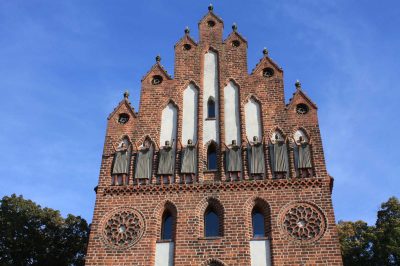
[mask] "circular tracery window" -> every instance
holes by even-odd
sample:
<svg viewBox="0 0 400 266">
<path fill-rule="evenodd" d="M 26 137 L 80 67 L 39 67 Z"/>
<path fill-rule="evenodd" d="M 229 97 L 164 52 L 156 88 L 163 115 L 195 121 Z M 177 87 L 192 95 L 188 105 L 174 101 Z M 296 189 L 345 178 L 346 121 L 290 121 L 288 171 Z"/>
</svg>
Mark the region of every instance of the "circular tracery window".
<svg viewBox="0 0 400 266">
<path fill-rule="evenodd" d="M 264 77 L 268 78 L 273 76 L 274 74 L 274 70 L 271 68 L 268 67 L 263 69 L 263 73 L 262 73 Z"/>
<path fill-rule="evenodd" d="M 157 75 L 153 76 L 153 77 L 151 81 L 152 85 L 157 85 L 162 83 L 163 79 L 160 75 Z"/>
<path fill-rule="evenodd" d="M 211 20 L 207 21 L 208 28 L 209 27 L 214 27 L 215 26 L 215 22 L 212 20 Z"/>
<path fill-rule="evenodd" d="M 186 43 L 186 44 L 183 45 L 183 49 L 187 51 L 191 49 L 191 45 Z"/>
<path fill-rule="evenodd" d="M 120 249 L 124 249 L 134 245 L 140 240 L 144 233 L 145 229 L 145 222 L 143 216 L 140 212 L 135 209 L 131 208 L 119 208 L 106 215 L 102 222 L 102 237 L 105 244 L 114 248 Z"/>
<path fill-rule="evenodd" d="M 312 242 L 318 240 L 324 234 L 326 227 L 326 220 L 324 215 L 320 209 L 313 205 L 309 203 L 305 202 L 298 202 L 290 204 L 281 211 L 279 221 L 282 232 L 295 240 L 305 242 Z"/>
<path fill-rule="evenodd" d="M 122 124 L 126 124 L 129 120 L 129 115 L 125 113 L 121 113 L 118 118 L 118 123 Z"/>
<path fill-rule="evenodd" d="M 307 113 L 308 113 L 309 109 L 307 105 L 305 104 L 301 103 L 297 105 L 296 108 L 296 113 L 298 114 L 303 115 Z"/>
</svg>

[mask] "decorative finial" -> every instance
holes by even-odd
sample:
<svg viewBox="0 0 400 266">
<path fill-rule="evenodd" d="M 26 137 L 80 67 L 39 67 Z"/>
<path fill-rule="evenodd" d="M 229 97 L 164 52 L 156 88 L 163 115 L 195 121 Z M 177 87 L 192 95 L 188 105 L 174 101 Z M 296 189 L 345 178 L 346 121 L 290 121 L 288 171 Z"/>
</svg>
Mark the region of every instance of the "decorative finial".
<svg viewBox="0 0 400 266">
<path fill-rule="evenodd" d="M 155 59 L 156 59 L 156 62 L 160 62 L 161 60 L 161 56 L 159 55 L 157 55 Z"/>
<path fill-rule="evenodd" d="M 300 90 L 301 88 L 301 84 L 299 80 L 296 80 L 295 85 L 296 89 Z"/>
<path fill-rule="evenodd" d="M 264 47 L 263 52 L 264 55 L 267 56 L 268 56 L 269 51 L 268 50 L 266 47 Z"/>
<path fill-rule="evenodd" d="M 233 23 L 232 28 L 232 29 L 235 33 L 237 30 L 237 24 L 235 23 Z"/>
<path fill-rule="evenodd" d="M 123 95 L 125 99 L 128 99 L 130 94 L 129 95 L 129 91 L 127 90 L 126 90 Z"/>
<path fill-rule="evenodd" d="M 213 5 L 210 3 L 209 7 L 208 5 L 208 10 L 211 11 L 213 11 Z"/>
<path fill-rule="evenodd" d="M 184 29 L 185 34 L 189 34 L 190 32 L 190 30 L 188 26 L 186 26 L 185 31 Z"/>
</svg>

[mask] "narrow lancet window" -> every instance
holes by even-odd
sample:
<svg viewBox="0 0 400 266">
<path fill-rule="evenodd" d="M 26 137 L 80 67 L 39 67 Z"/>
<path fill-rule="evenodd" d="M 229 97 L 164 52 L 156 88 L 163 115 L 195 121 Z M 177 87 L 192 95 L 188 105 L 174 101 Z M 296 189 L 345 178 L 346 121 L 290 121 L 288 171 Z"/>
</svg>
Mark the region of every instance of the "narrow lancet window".
<svg viewBox="0 0 400 266">
<path fill-rule="evenodd" d="M 205 236 L 207 237 L 211 237 L 220 236 L 219 223 L 219 218 L 216 212 L 211 208 L 209 208 L 205 213 L 204 221 L 205 225 Z"/>
<path fill-rule="evenodd" d="M 164 240 L 172 240 L 173 238 L 173 219 L 172 215 L 168 212 L 165 212 L 162 219 L 162 224 L 161 239 Z"/>
<path fill-rule="evenodd" d="M 207 114 L 208 112 L 207 118 L 211 119 L 215 119 L 215 113 L 216 115 L 215 108 L 215 101 L 213 97 L 211 97 L 208 99 L 207 106 Z"/>
<path fill-rule="evenodd" d="M 263 213 L 257 208 L 255 208 L 252 213 L 252 224 L 253 234 L 253 238 L 256 238 L 265 237 L 265 218 Z"/>
<path fill-rule="evenodd" d="M 207 151 L 207 169 L 210 170 L 216 170 L 217 168 L 217 148 L 215 143 L 211 143 L 208 148 Z"/>
</svg>

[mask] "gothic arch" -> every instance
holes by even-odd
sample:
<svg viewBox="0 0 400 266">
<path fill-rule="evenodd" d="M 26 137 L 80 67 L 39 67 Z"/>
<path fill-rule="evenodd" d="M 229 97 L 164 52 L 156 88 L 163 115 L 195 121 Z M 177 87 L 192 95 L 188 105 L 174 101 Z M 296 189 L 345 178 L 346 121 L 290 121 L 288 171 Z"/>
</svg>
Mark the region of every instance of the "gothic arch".
<svg viewBox="0 0 400 266">
<path fill-rule="evenodd" d="M 175 239 L 176 231 L 176 227 L 178 214 L 178 210 L 176 206 L 172 201 L 168 200 L 164 200 L 164 201 L 158 204 L 155 209 L 152 215 L 153 220 L 155 221 L 155 226 L 157 234 L 157 239 L 161 239 L 162 231 L 162 224 L 163 216 L 165 212 L 169 212 L 173 218 L 172 239 L 173 240 Z"/>
<path fill-rule="evenodd" d="M 263 118 L 262 105 L 260 100 L 255 96 L 251 94 L 246 97 L 246 98 L 241 107 L 242 108 L 244 109 L 244 114 L 242 123 L 244 123 L 245 127 L 245 134 L 249 139 L 253 137 L 255 132 L 256 131 L 257 131 L 257 135 L 259 139 L 261 139 L 263 135 L 264 130 L 263 123 Z M 256 113 L 256 124 L 257 129 L 252 126 L 251 120 L 254 124 L 254 118 L 251 114 L 255 111 Z M 251 110 L 251 106 L 249 105 L 252 105 L 254 110 Z M 252 120 L 248 118 L 253 117 Z"/>
<path fill-rule="evenodd" d="M 224 235 L 224 220 L 225 210 L 222 204 L 219 199 L 215 197 L 209 196 L 210 197 L 203 198 L 199 203 L 196 208 L 196 213 L 198 217 L 199 221 L 199 228 L 198 233 L 199 237 L 204 237 L 205 230 L 204 225 L 204 215 L 206 211 L 211 206 L 216 213 L 218 217 L 219 221 L 219 235 L 222 236 Z"/>
<path fill-rule="evenodd" d="M 277 132 L 282 136 L 283 140 L 285 140 L 287 135 L 286 135 L 281 127 L 277 126 L 276 126 L 272 128 L 269 133 L 269 139 L 270 141 L 274 139 L 275 133 Z"/>
<path fill-rule="evenodd" d="M 147 134 L 142 136 L 138 139 L 138 141 L 136 142 L 140 143 L 141 146 L 145 140 L 149 140 L 152 146 L 153 144 L 154 146 L 155 141 L 154 143 L 154 139 L 157 139 L 153 137 L 150 136 L 152 135 Z"/>
<path fill-rule="evenodd" d="M 226 266 L 226 264 L 220 260 L 215 258 L 212 258 L 208 259 L 201 264 L 201 266 Z"/>
<path fill-rule="evenodd" d="M 307 130 L 303 127 L 296 127 L 292 132 L 292 136 L 293 140 L 297 140 L 296 138 L 296 134 L 297 132 L 301 132 L 306 138 L 307 142 L 311 144 L 311 138 Z"/>
<path fill-rule="evenodd" d="M 252 216 L 253 211 L 256 207 L 263 214 L 264 218 L 264 223 L 265 237 L 271 238 L 271 223 L 272 225 L 271 219 L 272 215 L 271 214 L 271 209 L 269 204 L 266 200 L 261 197 L 256 195 L 247 199 L 244 205 L 246 218 L 245 221 L 247 221 L 248 234 L 248 238 L 251 239 L 253 235 Z"/>
</svg>

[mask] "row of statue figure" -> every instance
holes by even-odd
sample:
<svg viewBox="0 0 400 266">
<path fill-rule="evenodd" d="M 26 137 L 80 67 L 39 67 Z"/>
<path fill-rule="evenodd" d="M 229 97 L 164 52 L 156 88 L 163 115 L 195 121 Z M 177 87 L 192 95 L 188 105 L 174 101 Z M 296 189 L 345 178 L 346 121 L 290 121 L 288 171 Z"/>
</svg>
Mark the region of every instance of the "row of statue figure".
<svg viewBox="0 0 400 266">
<path fill-rule="evenodd" d="M 157 183 L 173 183 L 175 174 L 176 156 L 176 147 L 180 150 L 181 159 L 180 170 L 180 183 L 188 183 L 197 182 L 197 176 L 198 144 L 189 139 L 185 146 L 178 140 L 179 145 L 175 145 L 175 141 L 165 141 L 165 146 L 159 147 L 157 143 L 158 152 L 155 152 L 155 146 L 152 141 L 146 138 L 141 146 L 138 146 L 136 142 L 134 148 L 125 137 L 117 147 L 113 144 L 114 152 L 114 159 L 112 169 L 112 185 L 128 184 L 129 178 L 129 173 L 132 151 L 135 155 L 134 180 L 139 184 L 146 184 L 150 182 L 153 172 L 153 160 L 158 157 L 158 165 L 156 173 L 157 179 Z M 275 134 L 273 139 L 266 143 L 264 137 L 260 141 L 257 136 L 253 137 L 252 141 L 243 142 L 240 146 L 234 139 L 230 145 L 224 144 L 224 168 L 226 173 L 227 181 L 234 180 L 241 180 L 243 172 L 242 165 L 242 151 L 246 153 L 247 164 L 249 177 L 253 179 L 264 179 L 266 174 L 265 159 L 265 148 L 268 147 L 272 176 L 277 179 L 289 177 L 288 137 L 284 140 L 280 135 Z M 293 139 L 294 165 L 297 177 L 309 177 L 313 176 L 310 143 L 300 135 L 297 140 Z M 217 151 L 216 147 L 212 148 L 210 144 L 207 151 L 207 170 L 217 170 Z"/>
</svg>

